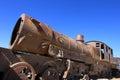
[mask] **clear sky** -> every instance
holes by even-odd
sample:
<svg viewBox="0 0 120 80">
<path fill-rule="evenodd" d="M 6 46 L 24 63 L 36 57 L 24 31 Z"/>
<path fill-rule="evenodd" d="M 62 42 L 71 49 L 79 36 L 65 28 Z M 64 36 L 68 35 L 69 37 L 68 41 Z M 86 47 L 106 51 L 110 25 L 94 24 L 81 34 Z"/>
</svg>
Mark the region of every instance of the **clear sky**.
<svg viewBox="0 0 120 80">
<path fill-rule="evenodd" d="M 120 0 L 1 0 L 0 3 L 0 46 L 8 48 L 9 47 L 9 43 L 12 31 L 17 20 L 22 13 L 25 13 L 32 17 L 49 25 L 55 30 L 74 39 L 75 39 L 77 33 L 78 34 L 83 34 L 85 38 L 85 41 L 97 40 L 105 43 L 111 47 L 114 51 L 114 56 L 119 57 L 120 57 Z"/>
</svg>

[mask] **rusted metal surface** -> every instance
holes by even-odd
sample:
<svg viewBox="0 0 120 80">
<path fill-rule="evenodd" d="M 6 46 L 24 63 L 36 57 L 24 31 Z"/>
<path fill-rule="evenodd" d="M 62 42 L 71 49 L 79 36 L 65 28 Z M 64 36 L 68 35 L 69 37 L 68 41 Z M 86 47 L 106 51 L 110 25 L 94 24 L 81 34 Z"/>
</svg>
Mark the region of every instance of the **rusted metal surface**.
<svg viewBox="0 0 120 80">
<path fill-rule="evenodd" d="M 26 62 L 19 62 L 15 63 L 11 65 L 9 70 L 8 71 L 5 75 L 3 79 L 4 80 L 35 80 L 35 72 L 32 66 Z"/>
<path fill-rule="evenodd" d="M 11 40 L 10 45 L 10 49 L 17 51 L 22 51 L 27 52 L 38 53 L 43 54 L 47 52 L 48 46 L 49 45 L 52 38 L 52 32 L 51 28 L 47 26 L 41 22 L 39 22 L 36 20 L 24 14 L 19 18 L 19 19 L 15 26 L 14 30 L 13 31 Z"/>
<path fill-rule="evenodd" d="M 42 80 L 59 80 L 59 75 L 58 71 L 54 68 L 49 68 L 47 69 L 43 72 L 43 73 L 41 77 Z"/>
<path fill-rule="evenodd" d="M 50 44 L 51 44 L 53 45 L 58 47 L 56 49 L 54 49 L 54 47 L 52 52 L 54 52 L 54 50 L 56 50 L 55 52 L 58 52 L 53 54 L 56 55 L 62 54 L 62 57 L 67 54 L 64 53 L 68 53 L 68 57 L 69 55 L 75 59 L 75 58 L 80 57 L 78 56 L 82 54 L 84 55 L 88 55 L 86 56 L 91 57 L 90 52 L 88 49 L 88 48 L 83 42 L 74 40 L 57 32 L 53 30 L 48 26 L 43 23 L 36 20 L 24 14 L 19 18 L 19 19 L 16 24 L 14 29 L 13 32 L 11 39 L 10 46 L 9 48 L 13 51 L 19 51 L 35 53 L 42 54 L 48 54 L 48 52 L 50 48 Z M 49 54 L 51 54 L 50 51 Z M 79 37 L 80 39 L 80 36 Z"/>
<path fill-rule="evenodd" d="M 84 36 L 82 35 L 77 35 L 76 37 L 76 41 L 79 41 L 84 42 Z"/>
<path fill-rule="evenodd" d="M 1 72 L 5 72 L 9 69 L 9 65 L 10 65 L 19 61 L 21 61 L 15 56 L 17 55 L 14 55 L 12 51 L 8 49 L 4 48 L 1 48 L 0 46 L 0 70 Z"/>
<path fill-rule="evenodd" d="M 9 49 L 1 48 L 0 49 L 0 80 L 71 80 L 90 79 L 88 78 L 93 79 L 92 78 L 96 79 L 99 77 L 95 78 L 94 77 L 98 76 L 107 77 L 115 76 L 120 74 L 120 70 L 118 70 L 117 65 L 120 64 L 115 62 L 116 58 L 113 57 L 113 52 L 111 48 L 104 43 L 99 41 L 91 41 L 84 43 L 84 36 L 82 35 L 77 35 L 76 40 L 73 39 L 57 32 L 51 29 L 51 27 L 25 14 L 22 14 L 20 18 L 18 20 L 14 28 L 11 38 L 10 45 Z M 113 76 L 113 73 L 117 73 L 115 74 Z M 4 76 L 2 78 L 1 74 L 2 75 Z"/>
</svg>

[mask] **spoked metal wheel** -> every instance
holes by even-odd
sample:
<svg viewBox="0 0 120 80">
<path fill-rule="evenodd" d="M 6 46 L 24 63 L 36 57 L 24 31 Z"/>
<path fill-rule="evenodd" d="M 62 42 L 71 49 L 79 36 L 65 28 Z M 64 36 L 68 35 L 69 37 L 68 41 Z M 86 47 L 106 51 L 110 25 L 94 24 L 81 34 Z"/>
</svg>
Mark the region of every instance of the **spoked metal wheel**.
<svg viewBox="0 0 120 80">
<path fill-rule="evenodd" d="M 59 75 L 58 71 L 54 68 L 48 68 L 43 72 L 41 78 L 42 76 L 42 80 L 59 80 Z"/>
<path fill-rule="evenodd" d="M 3 80 L 35 80 L 35 71 L 31 65 L 26 62 L 18 62 L 10 66 L 10 70 L 8 70 L 8 71 L 5 75 Z"/>
</svg>

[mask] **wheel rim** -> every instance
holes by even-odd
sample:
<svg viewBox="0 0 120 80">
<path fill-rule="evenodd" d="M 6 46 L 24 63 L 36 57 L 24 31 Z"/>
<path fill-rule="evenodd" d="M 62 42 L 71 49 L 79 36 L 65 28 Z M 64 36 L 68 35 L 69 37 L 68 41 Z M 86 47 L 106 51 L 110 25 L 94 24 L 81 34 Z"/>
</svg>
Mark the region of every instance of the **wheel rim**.
<svg viewBox="0 0 120 80">
<path fill-rule="evenodd" d="M 16 63 L 10 66 L 10 69 L 6 74 L 4 78 L 4 80 L 22 80 L 20 79 L 25 80 L 35 80 L 35 71 L 31 65 L 26 62 L 20 62 Z"/>
</svg>

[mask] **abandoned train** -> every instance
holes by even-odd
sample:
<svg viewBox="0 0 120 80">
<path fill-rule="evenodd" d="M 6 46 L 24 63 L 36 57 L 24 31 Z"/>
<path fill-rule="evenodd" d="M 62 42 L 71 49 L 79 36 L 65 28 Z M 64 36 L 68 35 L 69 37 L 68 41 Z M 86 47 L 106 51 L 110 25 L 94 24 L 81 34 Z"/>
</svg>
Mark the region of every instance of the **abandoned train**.
<svg viewBox="0 0 120 80">
<path fill-rule="evenodd" d="M 22 14 L 20 18 L 18 20 L 14 28 L 11 39 L 9 49 L 1 48 L 0 49 L 0 80 L 78 80 L 82 79 L 85 80 L 89 80 L 90 78 L 95 79 L 99 77 L 109 77 L 116 76 L 119 71 L 116 64 L 113 59 L 114 59 L 113 54 L 113 50 L 108 46 L 104 43 L 99 41 L 94 41 L 84 42 L 84 36 L 82 35 L 77 35 L 76 40 L 74 40 L 57 32 L 53 30 L 47 25 L 41 22 L 40 22 L 33 18 L 26 15 L 27 14 Z"/>
</svg>

